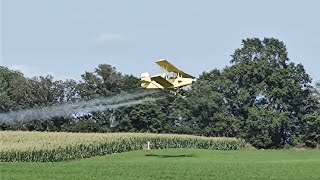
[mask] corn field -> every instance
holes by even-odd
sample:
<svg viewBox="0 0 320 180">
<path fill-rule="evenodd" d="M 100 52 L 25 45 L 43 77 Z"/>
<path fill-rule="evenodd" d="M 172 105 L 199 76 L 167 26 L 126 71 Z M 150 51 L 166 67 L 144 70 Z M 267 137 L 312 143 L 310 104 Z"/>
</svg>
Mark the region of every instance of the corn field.
<svg viewBox="0 0 320 180">
<path fill-rule="evenodd" d="M 244 148 L 246 142 L 233 138 L 225 138 L 203 137 L 187 135 L 159 134 L 137 133 L 108 133 L 104 134 L 100 133 L 77 133 L 45 132 L 33 132 L 11 131 L 0 131 L 0 162 L 15 162 L 19 161 L 24 162 L 53 162 L 78 159 L 104 155 L 144 149 L 148 141 L 151 143 L 153 149 L 176 148 L 189 148 L 200 149 L 223 150 L 240 150 Z"/>
</svg>

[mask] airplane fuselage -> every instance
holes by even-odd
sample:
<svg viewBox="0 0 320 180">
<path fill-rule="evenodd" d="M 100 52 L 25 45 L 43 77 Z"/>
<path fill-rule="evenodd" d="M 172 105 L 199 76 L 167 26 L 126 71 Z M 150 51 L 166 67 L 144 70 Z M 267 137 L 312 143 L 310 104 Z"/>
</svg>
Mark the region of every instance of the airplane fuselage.
<svg viewBox="0 0 320 180">
<path fill-rule="evenodd" d="M 142 87 L 148 89 L 175 89 L 180 88 L 191 85 L 195 80 L 196 79 L 192 76 L 178 69 L 166 60 L 162 59 L 157 61 L 157 64 L 165 70 L 172 73 L 173 74 L 172 76 L 168 76 L 165 74 L 161 74 L 150 77 L 148 72 L 142 73 L 141 76 L 140 82 Z"/>
</svg>

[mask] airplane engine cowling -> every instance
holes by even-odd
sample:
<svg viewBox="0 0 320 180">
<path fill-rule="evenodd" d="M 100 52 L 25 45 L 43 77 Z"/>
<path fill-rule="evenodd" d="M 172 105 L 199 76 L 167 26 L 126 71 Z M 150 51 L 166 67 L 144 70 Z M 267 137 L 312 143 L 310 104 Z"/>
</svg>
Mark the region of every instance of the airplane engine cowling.
<svg viewBox="0 0 320 180">
<path fill-rule="evenodd" d="M 148 72 L 145 72 L 141 74 L 141 78 L 149 78 L 150 76 Z"/>
<path fill-rule="evenodd" d="M 149 73 L 147 72 L 143 73 L 141 75 L 140 84 L 141 82 L 141 87 L 147 88 L 150 84 L 151 83 L 151 79 Z"/>
</svg>

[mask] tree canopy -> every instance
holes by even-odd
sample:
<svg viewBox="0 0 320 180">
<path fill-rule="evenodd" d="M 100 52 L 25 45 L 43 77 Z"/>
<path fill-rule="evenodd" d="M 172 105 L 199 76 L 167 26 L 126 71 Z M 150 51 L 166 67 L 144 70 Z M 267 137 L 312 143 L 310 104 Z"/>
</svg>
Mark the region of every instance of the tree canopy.
<svg viewBox="0 0 320 180">
<path fill-rule="evenodd" d="M 222 69 L 213 69 L 208 72 L 203 72 L 188 91 L 179 92 L 176 96 L 168 96 L 166 100 L 152 101 L 141 104 L 117 109 L 94 112 L 80 116 L 70 116 L 49 118 L 22 123 L 1 123 L 0 128 L 4 130 L 70 131 L 73 132 L 144 132 L 194 134 L 205 136 L 220 136 L 241 138 L 258 148 L 281 148 L 289 146 L 302 146 L 315 147 L 320 145 L 320 82 L 312 86 L 312 81 L 302 64 L 297 64 L 290 61 L 285 44 L 277 39 L 271 38 L 260 39 L 256 38 L 249 38 L 242 41 L 242 46 L 235 51 L 231 58 L 230 65 Z M 0 67 L 0 113 L 4 113 L 24 109 L 34 108 L 84 100 L 90 100 L 100 97 L 105 97 L 114 95 L 124 91 L 128 92 L 139 89 L 139 79 L 133 76 L 120 73 L 113 66 L 106 64 L 101 64 L 92 72 L 86 72 L 81 76 L 82 80 L 78 82 L 73 80 L 57 81 L 51 76 L 27 78 L 20 72 L 11 70 L 5 67 Z"/>
</svg>

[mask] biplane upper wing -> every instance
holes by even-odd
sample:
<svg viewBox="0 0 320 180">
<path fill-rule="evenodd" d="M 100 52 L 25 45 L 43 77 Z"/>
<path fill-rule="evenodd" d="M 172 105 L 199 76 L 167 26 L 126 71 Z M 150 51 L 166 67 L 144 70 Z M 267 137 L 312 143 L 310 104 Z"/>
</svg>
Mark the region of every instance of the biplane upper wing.
<svg viewBox="0 0 320 180">
<path fill-rule="evenodd" d="M 181 75 L 182 77 L 187 78 L 196 78 L 188 74 L 177 68 L 165 59 L 161 59 L 155 62 L 161 67 L 169 72 L 173 72 Z"/>
<path fill-rule="evenodd" d="M 169 88 L 174 86 L 173 84 L 162 77 L 163 76 L 157 75 L 159 76 L 155 76 L 151 77 L 151 81 L 152 80 L 156 82 L 165 88 Z"/>
</svg>

